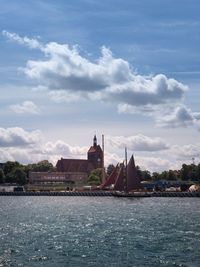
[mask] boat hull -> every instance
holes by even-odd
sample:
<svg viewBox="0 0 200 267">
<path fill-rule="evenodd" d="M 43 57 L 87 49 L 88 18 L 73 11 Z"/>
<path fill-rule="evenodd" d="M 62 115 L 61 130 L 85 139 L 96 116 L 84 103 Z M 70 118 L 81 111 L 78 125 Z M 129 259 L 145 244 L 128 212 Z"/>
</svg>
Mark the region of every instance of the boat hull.
<svg viewBox="0 0 200 267">
<path fill-rule="evenodd" d="M 151 197 L 151 193 L 143 192 L 124 192 L 116 191 L 111 193 L 113 194 L 112 195 L 116 197 L 127 197 L 125 198 L 129 197 L 129 198 L 133 197 L 137 198 L 146 197 Z"/>
</svg>

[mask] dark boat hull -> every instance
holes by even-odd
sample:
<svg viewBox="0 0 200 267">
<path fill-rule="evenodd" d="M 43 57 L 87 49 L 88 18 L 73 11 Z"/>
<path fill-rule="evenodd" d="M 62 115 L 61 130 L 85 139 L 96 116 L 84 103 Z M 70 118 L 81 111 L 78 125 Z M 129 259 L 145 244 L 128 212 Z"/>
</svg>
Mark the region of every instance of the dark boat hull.
<svg viewBox="0 0 200 267">
<path fill-rule="evenodd" d="M 116 197 L 127 197 L 125 198 L 130 197 L 128 198 L 133 197 L 137 198 L 140 197 L 151 197 L 151 193 L 143 192 L 126 192 L 114 191 L 116 192 L 112 192 L 112 195 Z"/>
</svg>

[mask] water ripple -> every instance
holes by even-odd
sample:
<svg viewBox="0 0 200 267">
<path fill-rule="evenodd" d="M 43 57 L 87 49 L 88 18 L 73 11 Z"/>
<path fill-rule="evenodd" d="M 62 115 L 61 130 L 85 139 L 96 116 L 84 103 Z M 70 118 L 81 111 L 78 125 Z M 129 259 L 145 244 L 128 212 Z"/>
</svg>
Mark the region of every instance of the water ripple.
<svg viewBox="0 0 200 267">
<path fill-rule="evenodd" d="M 75 267 L 84 266 L 93 267 L 128 266 L 183 267 L 200 267 L 200 227 L 200 203 L 199 199 L 189 199 L 169 198 L 132 200 L 127 199 L 80 197 L 2 197 L 0 199 L 1 214 L 0 227 L 0 266 L 10 266 L 35 267 L 40 266 L 57 267 L 70 266 Z"/>
</svg>

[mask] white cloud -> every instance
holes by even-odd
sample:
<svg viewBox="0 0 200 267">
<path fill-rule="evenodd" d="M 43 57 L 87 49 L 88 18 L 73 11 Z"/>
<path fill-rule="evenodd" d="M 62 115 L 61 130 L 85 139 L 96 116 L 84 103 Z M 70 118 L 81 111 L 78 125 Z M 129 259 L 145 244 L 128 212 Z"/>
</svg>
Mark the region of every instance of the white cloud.
<svg viewBox="0 0 200 267">
<path fill-rule="evenodd" d="M 193 115 L 194 120 L 199 121 L 200 119 L 200 112 L 192 112 L 192 117 Z"/>
<path fill-rule="evenodd" d="M 141 166 L 139 167 L 143 170 L 147 170 L 151 172 L 160 172 L 165 170 L 169 170 L 171 168 L 172 164 L 173 163 L 169 161 L 171 160 L 160 158 L 162 157 L 136 157 L 135 161 L 136 165 Z"/>
<path fill-rule="evenodd" d="M 24 130 L 24 129 L 18 127 L 15 127 L 11 128 L 0 128 L 0 146 L 3 147 L 17 147 L 22 146 L 33 145 L 41 141 L 42 138 L 41 133 L 39 130 L 37 130 L 29 132 Z"/>
<path fill-rule="evenodd" d="M 134 107 L 142 106 L 143 107 L 153 105 L 151 106 L 163 104 L 173 101 L 181 100 L 187 87 L 173 79 L 168 79 L 164 74 L 159 74 L 153 77 L 146 77 L 132 73 L 131 79 L 129 79 L 127 83 L 119 84 L 112 84 L 106 91 L 106 97 L 116 100 L 118 103 L 122 103 L 130 105 Z"/>
<path fill-rule="evenodd" d="M 44 137 L 42 133 L 38 130 L 32 131 L 26 131 L 18 126 L 13 128 L 9 128 L 5 129 L 0 127 L 0 161 L 3 162 L 8 160 L 15 161 L 15 160 L 25 164 L 35 162 L 42 160 L 47 159 L 54 164 L 62 157 L 67 158 L 81 158 L 86 159 L 87 153 L 88 148 L 86 147 L 72 146 L 63 141 L 59 140 L 53 142 L 47 141 L 49 142 L 44 142 Z"/>
<path fill-rule="evenodd" d="M 7 150 L 0 148 L 0 162 L 13 161 L 15 161 L 15 159 L 8 150 Z"/>
<path fill-rule="evenodd" d="M 137 106 L 151 104 L 155 105 L 176 99 L 180 99 L 183 95 L 187 87 L 173 79 L 168 79 L 165 75 L 161 74 L 151 77 L 147 77 L 135 74 L 128 62 L 120 58 L 115 58 L 107 47 L 102 47 L 101 52 L 101 56 L 97 61 L 93 62 L 80 55 L 77 46 L 70 46 L 66 44 L 59 44 L 55 42 L 48 43 L 44 45 L 34 39 L 30 39 L 27 37 L 21 37 L 14 33 L 3 31 L 3 34 L 10 39 L 19 43 L 26 45 L 31 48 L 40 49 L 46 57 L 45 60 L 36 61 L 32 60 L 28 61 L 26 68 L 24 70 L 28 77 L 36 80 L 50 89 L 81 91 L 87 92 L 102 91 L 102 98 L 114 99 L 119 102 L 124 102 L 128 104 Z"/>
<path fill-rule="evenodd" d="M 67 45 L 62 45 L 55 43 L 48 43 L 42 51 L 48 59 L 43 61 L 28 61 L 25 70 L 26 75 L 30 78 L 36 80 L 50 89 L 78 91 L 89 92 L 105 90 L 105 89 L 113 84 L 127 82 L 132 75 L 130 69 L 128 62 L 121 59 L 113 59 L 111 52 L 107 48 L 103 47 L 101 51 L 102 55 L 95 64 L 94 63 L 81 56 L 76 46 L 70 47 Z"/>
<path fill-rule="evenodd" d="M 27 113 L 32 114 L 38 114 L 40 113 L 40 109 L 38 108 L 36 104 L 31 101 L 25 101 L 21 104 L 10 105 L 10 109 L 16 113 L 21 114 Z"/>
<path fill-rule="evenodd" d="M 77 46 L 70 46 L 67 44 L 60 44 L 53 42 L 43 44 L 37 40 L 26 37 L 21 37 L 15 33 L 10 33 L 4 30 L 2 34 L 11 40 L 27 46 L 32 49 L 38 49 L 43 52 L 45 58 L 41 60 L 29 60 L 24 70 L 25 74 L 31 79 L 37 82 L 39 86 L 42 86 L 50 90 L 50 97 L 55 101 L 59 102 L 63 101 L 65 102 L 77 100 L 81 97 L 92 99 L 96 99 L 117 104 L 120 112 L 129 112 L 134 113 L 139 111 L 152 116 L 158 116 L 158 111 L 165 109 L 173 111 L 178 104 L 183 101 L 183 96 L 188 87 L 174 79 L 168 78 L 164 75 L 160 74 L 153 76 L 143 76 L 136 73 L 127 61 L 120 58 L 115 58 L 110 50 L 106 47 L 102 47 L 101 52 L 101 56 L 96 61 L 92 61 L 82 56 L 79 51 Z M 185 126 L 188 124 L 180 124 L 180 126 Z"/>
<path fill-rule="evenodd" d="M 164 127 L 186 127 L 190 126 L 195 125 L 198 127 L 200 126 L 200 113 L 195 113 L 191 111 L 192 110 L 183 106 L 179 106 L 169 114 L 161 114 L 161 116 L 157 118 L 157 125 Z"/>
<path fill-rule="evenodd" d="M 152 111 L 153 112 L 155 111 L 153 106 L 148 104 L 149 105 L 142 106 L 144 107 L 138 107 L 140 108 L 127 104 L 122 103 L 124 104 L 119 104 L 118 107 L 118 112 L 121 113 L 127 113 L 131 114 L 142 113 L 152 115 Z M 156 111 L 158 108 L 157 106 Z"/>
<path fill-rule="evenodd" d="M 57 103 L 58 103 L 67 102 L 65 103 L 72 102 L 76 102 L 80 99 L 80 95 L 78 94 L 71 93 L 63 90 L 59 90 L 55 91 L 50 91 L 48 94 L 51 100 L 52 100 Z"/>
<path fill-rule="evenodd" d="M 135 151 L 148 151 L 152 152 L 153 151 L 157 151 L 164 150 L 169 148 L 169 146 L 163 139 L 156 137 L 157 138 L 152 138 L 139 134 L 139 135 L 124 137 L 126 136 L 107 136 L 106 141 L 112 146 L 123 149 L 126 147 L 130 150 Z"/>
<path fill-rule="evenodd" d="M 42 45 L 41 44 L 38 40 L 34 39 L 31 39 L 27 37 L 21 37 L 17 34 L 15 33 L 11 33 L 5 30 L 4 31 L 3 29 L 2 34 L 5 36 L 10 40 L 17 42 L 22 45 L 26 45 L 28 47 L 32 49 L 37 49 L 35 48 L 42 49 Z"/>
<path fill-rule="evenodd" d="M 87 147 L 71 146 L 65 142 L 60 140 L 55 141 L 57 142 L 48 142 L 45 144 L 43 146 L 42 150 L 44 154 L 51 155 L 57 155 L 60 157 L 77 158 L 77 157 L 84 158 L 85 158 L 88 149 Z"/>
<path fill-rule="evenodd" d="M 107 151 L 105 151 L 104 159 L 105 163 L 105 167 L 109 165 L 110 164 L 112 164 L 117 165 L 118 163 L 123 162 L 124 158 L 121 157 L 115 153 L 111 153 Z"/>
<path fill-rule="evenodd" d="M 32 91 L 35 92 L 44 92 L 48 91 L 48 88 L 44 86 L 40 85 L 39 85 L 35 87 L 32 87 Z"/>
<path fill-rule="evenodd" d="M 170 150 L 170 154 L 171 154 L 178 160 L 187 160 L 191 162 L 192 158 L 197 158 L 199 162 L 200 158 L 200 143 L 196 143 L 198 144 L 191 144 L 180 146 L 176 145 L 172 146 Z"/>
</svg>

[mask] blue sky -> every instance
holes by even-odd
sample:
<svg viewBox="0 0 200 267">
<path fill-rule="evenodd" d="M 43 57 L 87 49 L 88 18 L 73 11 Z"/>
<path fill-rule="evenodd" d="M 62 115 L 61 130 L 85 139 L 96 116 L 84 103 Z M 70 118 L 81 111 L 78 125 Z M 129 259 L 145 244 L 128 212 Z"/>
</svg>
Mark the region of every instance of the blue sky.
<svg viewBox="0 0 200 267">
<path fill-rule="evenodd" d="M 60 157 L 85 158 L 95 132 L 101 143 L 101 134 L 105 134 L 106 146 L 106 163 L 116 163 L 123 158 L 124 145 L 128 147 L 129 154 L 134 153 L 137 164 L 152 171 L 179 168 L 183 162 L 190 163 L 193 157 L 198 164 L 200 155 L 199 131 L 200 127 L 199 93 L 200 55 L 199 51 L 200 33 L 199 1 L 172 1 L 148 0 L 100 1 L 94 0 L 72 1 L 16 0 L 10 1 L 0 0 L 0 93 L 0 161 L 17 160 L 25 163 L 47 159 L 55 163 Z"/>
</svg>

